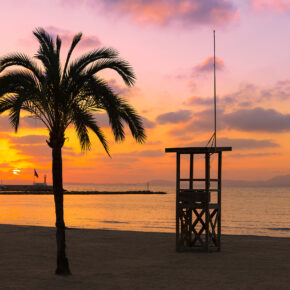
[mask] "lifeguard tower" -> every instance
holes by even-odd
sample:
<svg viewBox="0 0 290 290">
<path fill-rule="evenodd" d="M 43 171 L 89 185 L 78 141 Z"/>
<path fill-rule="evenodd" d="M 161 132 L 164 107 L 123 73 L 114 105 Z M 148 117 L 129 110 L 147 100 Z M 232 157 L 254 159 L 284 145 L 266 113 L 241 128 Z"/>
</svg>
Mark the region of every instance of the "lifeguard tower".
<svg viewBox="0 0 290 290">
<path fill-rule="evenodd" d="M 222 161 L 222 151 L 231 151 L 232 147 L 217 147 L 216 140 L 217 140 L 216 107 L 216 76 L 215 53 L 215 31 L 213 31 L 214 43 L 214 60 L 213 64 L 214 76 L 214 132 L 212 136 L 209 140 L 206 147 L 165 148 L 165 152 L 170 153 L 176 153 L 176 251 L 193 250 L 197 249 L 209 252 L 213 250 L 220 251 L 221 247 L 221 195 Z M 181 156 L 185 155 L 189 156 L 188 177 L 181 177 Z M 204 161 L 204 171 L 201 178 L 196 178 L 194 173 L 198 171 L 194 164 L 196 159 L 201 156 L 198 161 Z M 211 161 L 217 154 L 217 164 L 216 177 L 212 179 L 211 174 L 212 165 Z M 186 186 L 180 186 L 186 182 Z"/>
<path fill-rule="evenodd" d="M 194 250 L 213 251 L 220 251 L 221 247 L 221 198 L 222 158 L 222 151 L 231 151 L 232 147 L 186 147 L 184 148 L 166 148 L 164 152 L 171 153 L 176 153 L 176 251 Z M 201 178 L 195 178 L 194 165 L 197 156 L 204 157 L 204 176 Z M 189 156 L 188 177 L 181 177 L 181 156 L 185 155 Z M 211 158 L 217 154 L 217 174 L 216 178 L 211 178 Z M 181 182 L 187 184 L 187 186 L 181 186 Z"/>
</svg>

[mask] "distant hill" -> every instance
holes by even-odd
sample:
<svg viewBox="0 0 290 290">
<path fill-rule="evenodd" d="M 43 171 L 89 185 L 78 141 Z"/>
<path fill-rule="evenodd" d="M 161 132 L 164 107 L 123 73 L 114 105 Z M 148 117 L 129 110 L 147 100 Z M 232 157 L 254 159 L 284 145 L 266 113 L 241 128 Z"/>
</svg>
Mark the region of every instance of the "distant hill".
<svg viewBox="0 0 290 290">
<path fill-rule="evenodd" d="M 270 179 L 266 180 L 249 181 L 243 180 L 224 180 L 223 183 L 224 186 L 243 187 L 290 187 L 290 174 L 286 174 L 288 175 L 283 175 L 274 177 Z"/>
<path fill-rule="evenodd" d="M 274 177 L 264 182 L 265 185 L 268 186 L 290 186 L 290 174 L 286 175 L 283 175 Z"/>
<path fill-rule="evenodd" d="M 274 177 L 270 179 L 266 180 L 249 181 L 245 180 L 223 180 L 222 184 L 224 185 L 222 186 L 243 187 L 290 187 L 290 174 L 286 174 L 288 175 L 283 175 Z M 150 185 L 163 186 L 173 186 L 175 185 L 175 181 L 162 180 L 152 180 L 151 182 L 150 180 Z"/>
</svg>

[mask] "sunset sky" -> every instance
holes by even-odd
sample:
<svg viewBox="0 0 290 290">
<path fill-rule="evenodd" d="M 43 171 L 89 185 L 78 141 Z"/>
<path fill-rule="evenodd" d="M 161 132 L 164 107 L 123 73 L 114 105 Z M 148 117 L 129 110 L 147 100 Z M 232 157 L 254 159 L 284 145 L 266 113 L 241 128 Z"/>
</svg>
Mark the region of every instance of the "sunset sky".
<svg viewBox="0 0 290 290">
<path fill-rule="evenodd" d="M 75 57 L 89 50 L 104 46 L 114 47 L 120 52 L 120 56 L 130 62 L 137 76 L 136 86 L 128 89 L 117 74 L 106 71 L 102 75 L 112 87 L 132 104 L 143 117 L 148 139 L 144 145 L 136 144 L 128 132 L 126 142 L 119 144 L 114 143 L 105 114 L 100 113 L 97 119 L 104 126 L 110 145 L 112 158 L 107 157 L 98 139 L 92 136 L 93 145 L 91 151 L 82 154 L 78 141 L 71 127 L 67 133 L 67 140 L 63 152 L 64 182 L 121 183 L 145 182 L 155 179 L 175 180 L 175 155 L 163 153 L 166 147 L 205 146 L 213 131 L 213 30 L 216 30 L 218 121 L 217 144 L 224 146 L 233 146 L 233 152 L 224 153 L 223 178 L 257 180 L 290 173 L 290 0 L 274 0 L 163 0 L 157 1 L 145 0 L 11 0 L 1 2 L 0 57 L 13 52 L 23 52 L 31 56 L 35 54 L 38 44 L 31 32 L 37 27 L 43 27 L 53 35 L 58 35 L 63 39 L 62 54 L 66 55 L 73 34 L 83 31 L 83 39 L 75 51 Z M 0 117 L 1 136 L 0 141 L 0 172 L 3 183 L 32 182 L 34 167 L 42 180 L 45 173 L 51 183 L 51 152 L 46 143 L 47 131 L 35 120 L 23 115 L 18 133 L 12 131 L 7 115 Z"/>
</svg>

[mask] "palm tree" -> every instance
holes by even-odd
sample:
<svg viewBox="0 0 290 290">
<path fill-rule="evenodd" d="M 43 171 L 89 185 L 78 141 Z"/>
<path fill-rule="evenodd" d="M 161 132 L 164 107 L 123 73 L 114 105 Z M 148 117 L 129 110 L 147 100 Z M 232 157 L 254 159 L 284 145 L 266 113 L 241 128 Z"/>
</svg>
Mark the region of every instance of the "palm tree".
<svg viewBox="0 0 290 290">
<path fill-rule="evenodd" d="M 91 144 L 88 132 L 89 129 L 97 136 L 109 156 L 109 149 L 103 132 L 98 125 L 96 112 L 105 111 L 108 115 L 115 141 L 121 141 L 125 139 L 124 122 L 128 125 L 132 135 L 137 142 L 143 143 L 146 137 L 141 118 L 129 104 L 111 89 L 105 81 L 96 75 L 100 71 L 108 68 L 117 72 L 128 86 L 134 85 L 135 76 L 129 63 L 119 58 L 117 51 L 111 48 L 102 48 L 91 51 L 70 62 L 70 58 L 74 49 L 81 39 L 81 33 L 74 36 L 63 67 L 61 66 L 60 57 L 61 40 L 58 35 L 54 40 L 43 28 L 38 28 L 33 33 L 40 45 L 36 55 L 32 58 L 22 53 L 17 53 L 9 55 L 0 59 L 0 114 L 8 110 L 11 124 L 17 133 L 19 125 L 21 110 L 28 112 L 32 117 L 41 121 L 47 127 L 49 134 L 47 143 L 52 150 L 52 165 L 53 185 L 56 219 L 57 267 L 55 273 L 59 275 L 71 275 L 65 248 L 65 226 L 63 214 L 62 150 L 65 140 L 65 131 L 70 125 L 75 128 L 82 150 L 90 149 Z M 22 69 L 13 69 L 16 65 Z M 35 60 L 40 61 L 41 67 Z"/>
</svg>

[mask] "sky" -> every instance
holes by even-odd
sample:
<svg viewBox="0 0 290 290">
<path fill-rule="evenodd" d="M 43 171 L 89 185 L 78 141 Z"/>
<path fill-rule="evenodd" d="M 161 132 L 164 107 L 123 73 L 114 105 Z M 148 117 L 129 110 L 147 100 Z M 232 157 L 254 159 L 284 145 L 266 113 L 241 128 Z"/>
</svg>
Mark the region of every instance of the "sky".
<svg viewBox="0 0 290 290">
<path fill-rule="evenodd" d="M 127 88 L 118 75 L 110 71 L 101 72 L 101 76 L 108 82 L 114 90 L 129 101 L 143 118 L 147 139 L 146 144 L 137 144 L 126 129 L 126 142 L 115 143 L 105 114 L 101 112 L 96 117 L 105 130 L 110 145 L 111 159 L 107 156 L 98 139 L 91 135 L 93 145 L 90 151 L 83 153 L 72 127 L 66 133 L 67 140 L 63 149 L 63 170 L 64 182 L 115 183 L 136 183 L 159 179 L 175 180 L 175 155 L 163 153 L 167 147 L 205 146 L 213 133 L 213 30 L 216 30 L 217 118 L 217 146 L 233 146 L 233 151 L 223 153 L 223 179 L 259 180 L 290 173 L 290 40 L 289 36 L 290 18 L 290 1 L 276 0 L 165 0 L 156 1 L 148 0 L 1 0 L 0 58 L 12 52 L 21 52 L 32 56 L 37 52 L 38 44 L 31 31 L 41 26 L 54 36 L 59 35 L 63 40 L 62 59 L 66 54 L 74 34 L 83 32 L 83 38 L 72 57 L 77 57 L 86 52 L 99 47 L 113 47 L 119 51 L 120 56 L 132 65 L 137 77 L 135 87 Z M 11 127 L 7 115 L 0 116 L 0 174 L 3 183 L 31 183 L 33 179 L 33 169 L 37 170 L 41 182 L 45 173 L 51 183 L 51 152 L 45 141 L 49 132 L 36 121 L 23 113 L 17 135 Z M 184 174 L 188 174 L 183 160 Z M 213 159 L 213 167 L 217 162 Z"/>
</svg>

